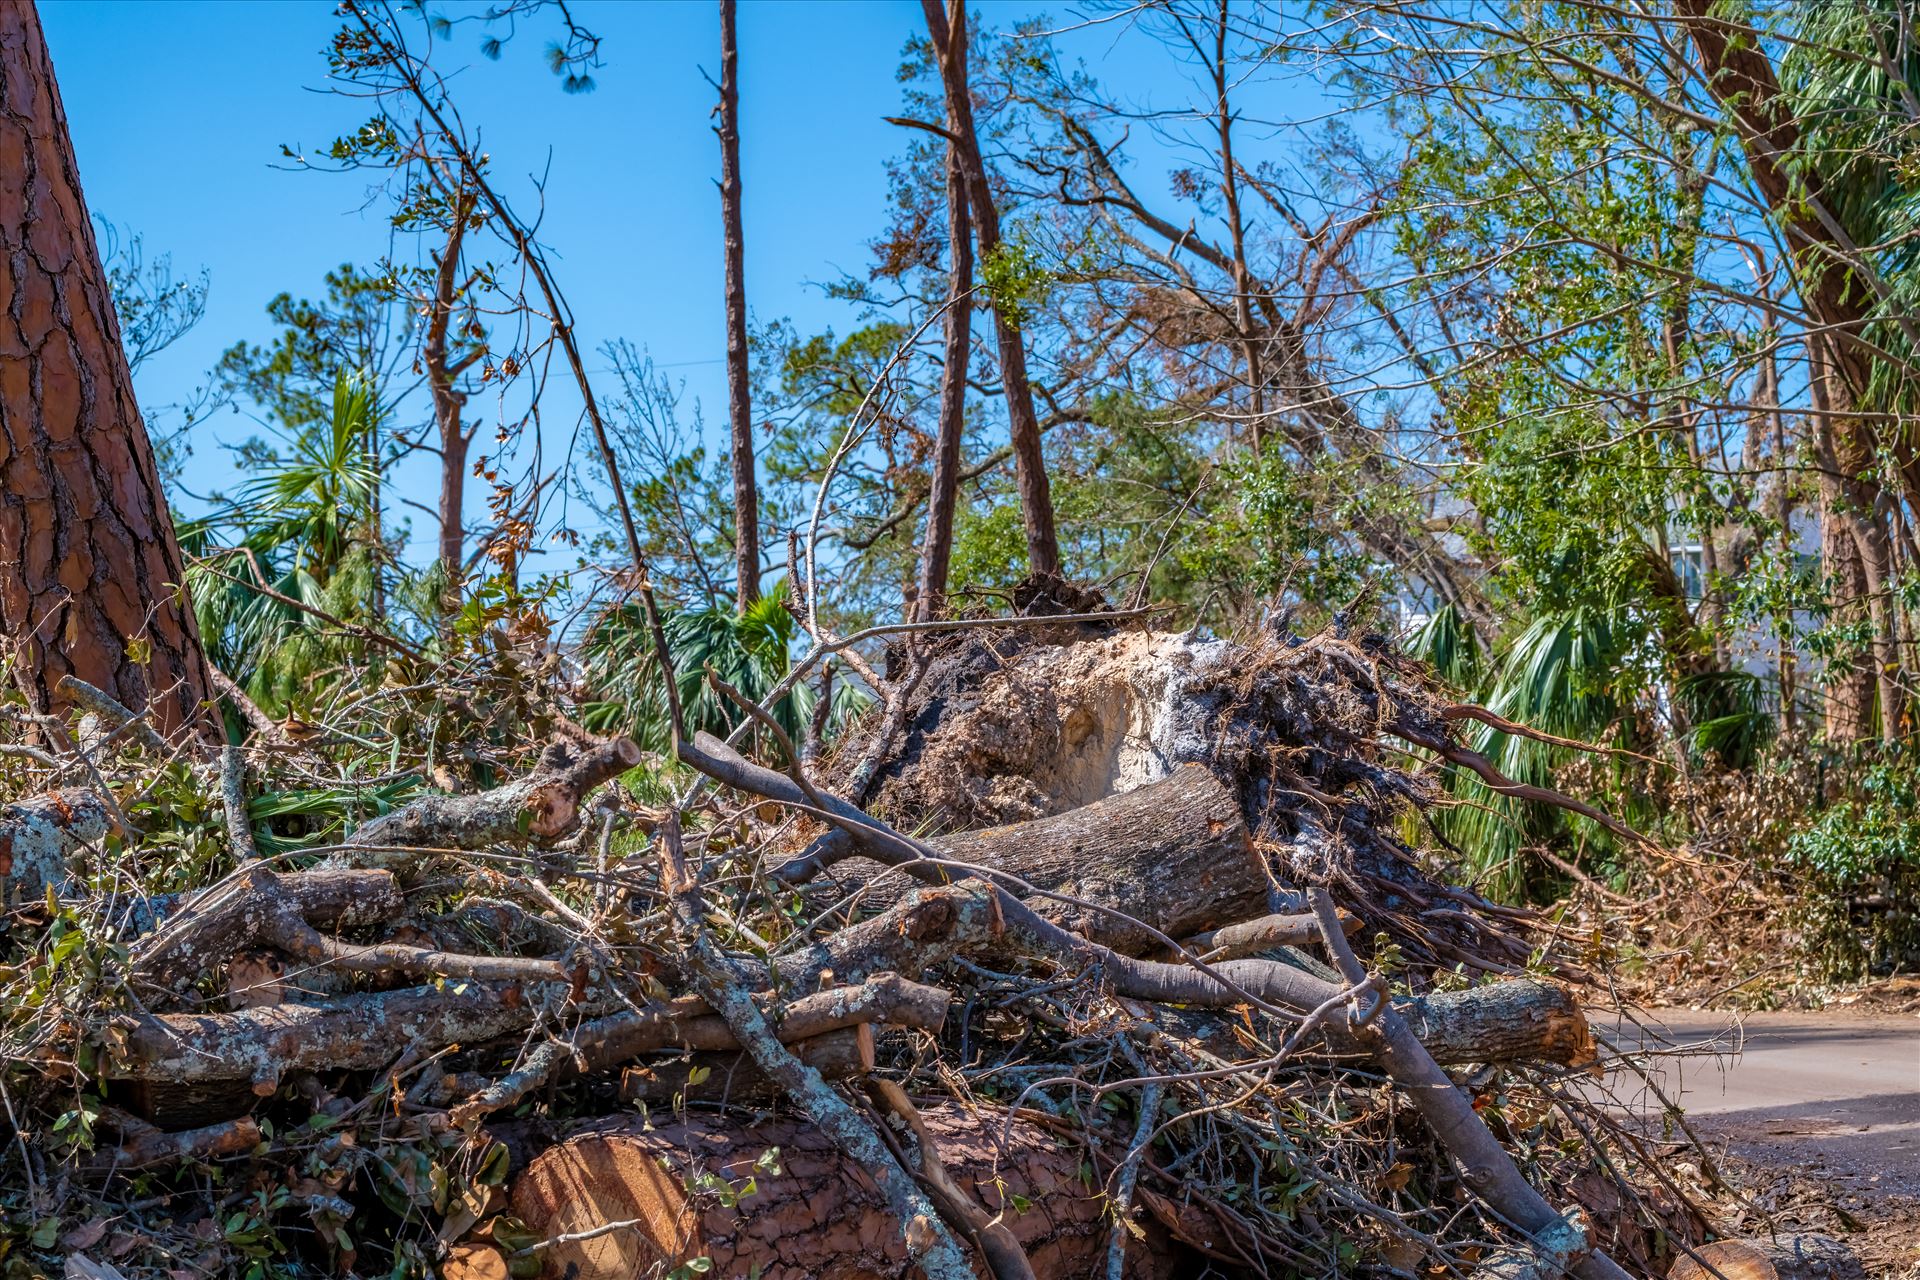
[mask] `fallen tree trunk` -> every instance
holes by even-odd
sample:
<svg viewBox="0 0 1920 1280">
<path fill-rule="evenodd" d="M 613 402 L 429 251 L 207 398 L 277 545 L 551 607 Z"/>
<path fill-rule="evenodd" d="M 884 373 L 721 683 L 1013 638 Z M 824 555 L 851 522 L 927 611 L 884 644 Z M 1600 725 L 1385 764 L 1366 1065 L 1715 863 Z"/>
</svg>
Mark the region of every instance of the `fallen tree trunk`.
<svg viewBox="0 0 1920 1280">
<path fill-rule="evenodd" d="M 220 1014 L 127 1015 L 115 1021 L 108 1076 L 115 1079 L 186 1083 L 209 1081 L 252 1081 L 263 1089 L 286 1073 L 307 1070 L 370 1070 L 386 1064 L 410 1047 L 436 1049 L 449 1044 L 482 1042 L 528 1028 L 543 1006 L 561 1007 L 570 992 L 563 985 L 471 982 L 442 989 L 430 986 L 344 996 L 320 1005 L 277 1004 Z"/>
<path fill-rule="evenodd" d="M 1771 1237 L 1750 1237 L 1701 1245 L 1675 1261 L 1668 1280 L 1849 1280 L 1866 1275 L 1860 1261 L 1845 1243 L 1824 1235 L 1786 1233 Z"/>
<path fill-rule="evenodd" d="M 770 967 L 780 989 L 812 989 L 824 973 L 852 982 L 879 971 L 923 973 L 957 955 L 977 955 L 1011 947 L 1032 949 L 1034 938 L 1013 939 L 993 890 L 976 882 L 916 890 L 887 912 L 842 930 Z M 1447 1065 L 1536 1060 L 1571 1066 L 1590 1064 L 1596 1056 L 1590 1027 L 1570 991 L 1554 982 L 1525 979 L 1480 985 L 1466 990 L 1398 999 L 1393 1003 L 1438 1061 Z M 1265 959 L 1230 960 L 1204 968 L 1107 955 L 1105 975 L 1117 995 L 1156 1002 L 1220 1008 L 1248 1003 L 1234 988 L 1301 1013 L 1324 1000 L 1325 981 L 1284 963 Z M 1329 1022 L 1318 1044 L 1304 1050 L 1346 1058 L 1366 1056 L 1369 1051 L 1336 1019 Z M 1103 958 L 1084 949 L 1060 956 L 1066 962 L 1097 963 Z"/>
<path fill-rule="evenodd" d="M 606 1004 L 566 1004 L 571 992 L 566 985 L 469 982 L 457 987 L 424 987 L 349 995 L 318 1005 L 281 1004 L 218 1014 L 129 1015 L 117 1022 L 111 1078 L 174 1083 L 262 1080 L 300 1069 L 375 1069 L 410 1048 L 437 1049 L 452 1043 L 473 1044 L 526 1029 L 544 1007 L 589 1015 L 606 1011 Z M 876 982 L 810 994 L 771 1012 L 781 1041 L 807 1039 L 864 1022 L 881 1021 L 931 1030 L 938 1028 L 948 1001 L 947 993 L 889 975 Z M 585 1025 L 561 1058 L 578 1049 L 592 1068 L 604 1068 L 647 1052 L 677 1048 L 719 1052 L 739 1050 L 739 1042 L 704 1002 L 695 999 L 619 1013 Z"/>
<path fill-rule="evenodd" d="M 512 1187 L 513 1212 L 544 1238 L 586 1232 L 618 1222 L 633 1225 L 545 1249 L 543 1275 L 578 1280 L 618 1280 L 670 1271 L 699 1257 L 711 1259 L 711 1276 L 759 1275 L 765 1280 L 893 1280 L 915 1275 L 902 1233 L 867 1174 L 810 1124 L 785 1118 L 745 1124 L 734 1118 L 697 1114 L 668 1125 L 627 1117 L 595 1124 L 536 1158 Z M 952 1180 L 1010 1228 L 1040 1277 L 1077 1277 L 1097 1274 L 1106 1256 L 1109 1224 L 1102 1195 L 1081 1180 L 1081 1152 L 1022 1116 L 1012 1119 L 1007 1146 L 999 1146 L 1005 1118 L 945 1103 L 918 1107 Z M 1147 1235 L 1126 1252 L 1128 1280 L 1157 1280 L 1187 1273 L 1156 1223 L 1147 1225 Z M 757 1192 L 730 1206 L 688 1189 L 703 1172 L 722 1179 L 737 1192 L 751 1177 Z M 758 1163 L 777 1148 L 777 1176 Z"/>
<path fill-rule="evenodd" d="M 1018 878 L 1005 886 L 1054 922 L 1125 955 L 1139 955 L 1162 946 L 1159 935 L 1178 938 L 1258 916 L 1268 911 L 1273 884 L 1248 835 L 1237 800 L 1211 774 L 1191 764 L 1154 783 L 1049 817 L 932 838 L 926 842 L 940 858 Z M 820 841 L 809 857 L 823 866 L 855 852 L 851 839 Z M 775 874 L 792 881 L 806 860 L 789 872 L 785 867 Z M 862 881 L 876 874 L 865 869 L 845 878 Z M 1047 898 L 1045 893 L 1057 893 L 1080 903 Z"/>
</svg>

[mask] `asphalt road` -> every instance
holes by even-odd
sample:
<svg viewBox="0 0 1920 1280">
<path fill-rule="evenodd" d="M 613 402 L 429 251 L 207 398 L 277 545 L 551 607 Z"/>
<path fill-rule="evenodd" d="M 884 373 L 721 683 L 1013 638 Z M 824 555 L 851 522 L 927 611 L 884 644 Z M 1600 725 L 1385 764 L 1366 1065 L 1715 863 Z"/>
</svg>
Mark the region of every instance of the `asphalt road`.
<svg viewBox="0 0 1920 1280">
<path fill-rule="evenodd" d="M 1650 1016 L 1648 1031 L 1595 1018 L 1596 1025 L 1623 1049 L 1636 1045 L 1671 1047 L 1682 1052 L 1656 1061 L 1655 1070 L 1705 1138 L 1724 1140 L 1741 1157 L 1848 1184 L 1861 1192 L 1920 1197 L 1920 1016 L 1856 1014 L 1843 1011 L 1758 1013 L 1741 1016 L 1662 1009 Z M 1619 1098 L 1634 1103 L 1637 1081 L 1617 1071 L 1609 1078 Z"/>
</svg>

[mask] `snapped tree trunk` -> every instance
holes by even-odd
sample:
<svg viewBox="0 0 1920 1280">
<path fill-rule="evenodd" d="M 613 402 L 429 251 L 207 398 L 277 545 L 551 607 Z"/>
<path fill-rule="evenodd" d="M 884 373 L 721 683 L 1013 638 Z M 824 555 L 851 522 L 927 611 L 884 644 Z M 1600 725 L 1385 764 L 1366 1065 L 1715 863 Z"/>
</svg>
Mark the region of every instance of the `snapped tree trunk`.
<svg viewBox="0 0 1920 1280">
<path fill-rule="evenodd" d="M 111 297 L 84 200 L 60 96 L 36 10 L 28 0 L 0 5 L 0 295 L 6 309 L 0 316 L 0 620 L 19 651 L 17 680 L 40 709 L 57 709 L 60 677 L 72 673 L 137 711 L 148 711 L 160 733 L 211 731 L 210 678 L 192 610 L 184 592 L 184 565 L 132 385 Z"/>
<path fill-rule="evenodd" d="M 948 309 L 944 321 L 944 357 L 937 438 L 930 482 L 927 529 L 913 619 L 931 621 L 941 609 L 948 582 L 965 414 L 965 401 L 970 360 L 973 259 L 971 216 L 967 199 L 965 174 L 956 145 L 949 141 L 946 157 L 949 263 Z M 946 121 L 950 132 L 955 127 L 951 111 Z"/>
<path fill-rule="evenodd" d="M 720 187 L 724 233 L 726 348 L 734 502 L 737 599 L 741 611 L 759 597 L 760 559 L 756 477 L 752 433 L 746 298 L 744 283 L 744 241 L 739 150 L 736 19 L 734 0 L 721 0 L 721 70 L 718 130 L 722 155 Z"/>
<path fill-rule="evenodd" d="M 1030 571 L 1036 576 L 1058 577 L 1062 569 L 1040 430 L 1027 369 L 1023 335 L 1008 303 L 1018 300 L 998 296 L 992 300 L 997 346 L 1028 549 Z M 950 132 L 964 175 L 981 261 L 990 267 L 1001 254 L 1003 245 L 997 209 L 993 201 L 973 117 L 967 70 L 968 41 L 964 0 L 955 0 L 944 14 L 939 0 L 922 0 L 945 91 Z"/>
<path fill-rule="evenodd" d="M 474 434 L 461 420 L 467 395 L 457 387 L 458 374 L 486 349 L 480 344 L 456 360 L 450 350 L 450 332 L 460 290 L 459 268 L 466 226 L 477 198 L 463 187 L 455 197 L 447 244 L 436 267 L 434 292 L 428 308 L 428 322 L 422 355 L 439 436 L 441 460 L 439 556 L 450 582 L 458 580 L 464 564 L 464 495 L 468 454 Z"/>
</svg>

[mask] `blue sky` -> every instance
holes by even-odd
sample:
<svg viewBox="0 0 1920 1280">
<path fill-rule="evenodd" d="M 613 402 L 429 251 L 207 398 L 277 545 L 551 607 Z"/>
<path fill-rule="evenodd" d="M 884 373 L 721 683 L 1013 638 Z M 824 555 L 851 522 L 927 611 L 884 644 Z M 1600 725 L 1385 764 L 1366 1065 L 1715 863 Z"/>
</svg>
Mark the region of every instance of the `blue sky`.
<svg viewBox="0 0 1920 1280">
<path fill-rule="evenodd" d="M 361 106 L 327 93 L 322 51 L 336 23 L 329 0 L 140 4 L 130 0 L 42 0 L 43 17 L 91 210 L 144 237 L 148 254 L 171 253 L 177 273 L 212 272 L 207 315 L 195 332 L 142 368 L 138 390 L 146 405 L 182 400 L 229 344 L 270 333 L 262 307 L 278 291 L 317 293 L 323 272 L 346 260 L 368 265 L 389 249 L 383 202 L 368 202 L 364 177 L 285 171 L 280 144 L 317 149 L 364 118 Z M 725 414 L 717 143 L 708 120 L 715 96 L 701 69 L 718 73 L 716 5 L 575 0 L 577 17 L 606 40 L 595 93 L 566 96 L 541 62 L 545 27 L 528 32 L 496 63 L 478 56 L 476 27 L 456 34 L 456 97 L 469 123 L 479 125 L 504 186 L 528 208 L 526 174 L 549 170 L 543 241 L 552 247 L 586 347 L 621 337 L 644 346 L 704 404 L 709 425 Z M 850 324 L 852 313 L 817 287 L 847 271 L 862 273 L 885 216 L 885 161 L 903 139 L 882 117 L 900 112 L 899 52 L 923 21 L 917 0 L 791 3 L 747 2 L 739 9 L 748 287 L 757 320 L 790 317 L 803 331 Z M 1071 44 L 1100 74 L 1186 93 L 1176 73 L 1114 23 L 1075 34 Z M 216 441 L 239 442 L 258 428 L 230 415 L 202 426 L 186 481 L 197 490 L 232 482 L 231 462 Z M 992 24 L 1036 13 L 1036 6 L 987 3 L 980 12 Z M 410 496 L 432 503 L 425 469 L 399 477 L 426 490 Z M 428 547 L 434 530 L 415 521 L 413 551 Z M 475 12 L 482 6 L 447 3 L 437 12 Z"/>
</svg>

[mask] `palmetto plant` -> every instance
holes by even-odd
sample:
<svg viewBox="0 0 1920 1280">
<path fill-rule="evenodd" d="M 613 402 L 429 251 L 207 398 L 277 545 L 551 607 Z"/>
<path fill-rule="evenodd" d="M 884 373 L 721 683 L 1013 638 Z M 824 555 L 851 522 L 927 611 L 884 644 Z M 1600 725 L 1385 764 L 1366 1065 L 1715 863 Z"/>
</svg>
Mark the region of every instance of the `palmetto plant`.
<svg viewBox="0 0 1920 1280">
<path fill-rule="evenodd" d="M 1629 709 L 1613 682 L 1643 633 L 1615 611 L 1586 606 L 1538 617 L 1510 642 L 1479 681 L 1461 681 L 1480 672 L 1478 656 L 1470 650 L 1470 634 L 1447 605 L 1414 636 L 1409 646 L 1414 655 L 1428 660 L 1445 677 L 1473 693 L 1495 714 L 1556 736 L 1597 742 L 1620 732 Z M 1608 848 L 1604 830 L 1555 808 L 1502 796 L 1465 771 L 1449 770 L 1447 787 L 1458 803 L 1441 815 L 1441 829 L 1490 892 L 1508 898 L 1523 897 L 1541 869 L 1523 857 L 1526 846 L 1575 838 Z M 1516 782 L 1551 787 L 1567 749 L 1477 725 L 1469 744 Z"/>
<path fill-rule="evenodd" d="M 343 374 L 337 377 L 329 419 L 288 436 L 289 456 L 276 467 L 245 485 L 232 510 L 252 538 L 293 552 L 294 567 L 324 584 L 361 545 L 381 477 L 368 445 L 374 428 L 375 394 L 369 379 Z"/>
<path fill-rule="evenodd" d="M 666 610 L 662 622 L 687 732 L 730 733 L 744 714 L 712 688 L 705 675 L 708 669 L 747 696 L 762 702 L 789 670 L 796 623 L 783 605 L 784 590 L 779 585 L 739 614 L 728 604 Z M 590 629 L 582 646 L 588 684 L 597 697 L 583 709 L 583 723 L 594 731 L 628 731 L 648 750 L 666 751 L 669 738 L 665 700 L 643 612 L 638 603 L 626 603 L 605 611 Z M 774 703 L 771 713 L 794 742 L 799 742 L 818 695 L 803 682 Z M 828 726 L 836 729 L 866 703 L 857 688 L 837 686 Z"/>
<path fill-rule="evenodd" d="M 183 526 L 180 541 L 190 557 L 188 584 L 209 658 L 270 712 L 291 711 L 317 671 L 346 655 L 353 641 L 333 633 L 314 610 L 350 622 L 376 624 L 379 618 L 381 549 L 369 523 L 380 477 L 369 449 L 376 399 L 368 379 L 343 374 L 336 380 L 330 417 L 284 436 L 286 454 L 269 462 L 226 507 Z"/>
</svg>

